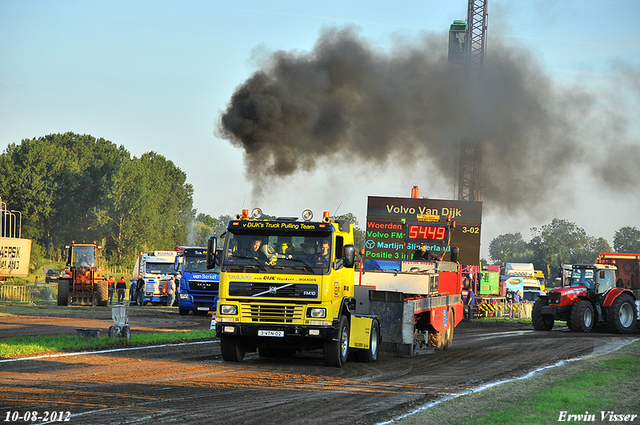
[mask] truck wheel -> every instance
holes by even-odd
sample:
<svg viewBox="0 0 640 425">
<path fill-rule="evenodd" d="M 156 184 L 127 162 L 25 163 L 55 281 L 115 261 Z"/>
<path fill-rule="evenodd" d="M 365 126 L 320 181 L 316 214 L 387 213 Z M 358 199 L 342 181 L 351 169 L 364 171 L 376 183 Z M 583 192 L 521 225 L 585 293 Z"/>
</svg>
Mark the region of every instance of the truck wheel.
<svg viewBox="0 0 640 425">
<path fill-rule="evenodd" d="M 539 298 L 534 304 L 532 311 L 532 323 L 535 330 L 546 331 L 551 331 L 554 325 L 554 317 L 549 315 L 542 315 L 541 311 L 543 307 L 548 306 L 548 298 Z"/>
<path fill-rule="evenodd" d="M 455 327 L 454 324 L 454 315 L 452 309 L 449 309 L 448 318 L 448 327 L 444 332 L 444 344 L 443 349 L 447 349 L 451 347 L 453 340 L 453 335 Z"/>
<path fill-rule="evenodd" d="M 222 356 L 225 361 L 240 362 L 243 360 L 245 354 L 245 350 L 240 343 L 239 339 L 228 337 L 221 337 L 221 350 Z"/>
<path fill-rule="evenodd" d="M 626 294 L 622 294 L 616 298 L 608 311 L 608 320 L 607 324 L 610 331 L 616 333 L 626 334 L 634 332 L 637 323 L 636 310 L 636 306 L 632 297 Z"/>
<path fill-rule="evenodd" d="M 371 363 L 376 361 L 378 357 L 379 348 L 380 340 L 380 326 L 378 320 L 374 319 L 371 326 L 369 348 L 360 350 L 356 352 L 356 361 L 364 363 Z"/>
<path fill-rule="evenodd" d="M 59 280 L 58 282 L 58 286 L 57 305 L 62 306 L 66 306 L 68 305 L 69 289 L 69 281 L 67 280 Z"/>
<path fill-rule="evenodd" d="M 97 305 L 100 306 L 107 306 L 108 304 L 108 282 L 106 281 L 100 281 L 96 283 L 96 291 Z"/>
<path fill-rule="evenodd" d="M 325 365 L 328 366 L 342 367 L 346 362 L 348 354 L 349 340 L 349 322 L 346 316 L 341 316 L 338 331 L 337 340 L 332 340 L 328 341 L 323 344 L 323 350 Z"/>
<path fill-rule="evenodd" d="M 445 345 L 446 339 L 445 341 L 446 335 L 446 329 L 441 331 L 437 331 L 429 332 L 428 343 L 429 346 L 433 346 L 437 350 L 443 350 Z"/>
<path fill-rule="evenodd" d="M 575 332 L 582 332 L 587 333 L 592 330 L 594 323 L 594 313 L 592 304 L 588 301 L 584 300 L 577 300 L 573 305 L 571 311 L 571 319 L 570 317 L 571 324 L 570 329 Z"/>
</svg>

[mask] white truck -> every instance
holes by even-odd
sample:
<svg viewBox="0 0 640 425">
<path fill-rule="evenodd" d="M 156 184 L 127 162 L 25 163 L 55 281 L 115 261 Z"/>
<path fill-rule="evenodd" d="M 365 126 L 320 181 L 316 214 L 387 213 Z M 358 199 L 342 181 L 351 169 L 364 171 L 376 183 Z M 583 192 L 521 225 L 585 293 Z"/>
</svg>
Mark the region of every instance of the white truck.
<svg viewBox="0 0 640 425">
<path fill-rule="evenodd" d="M 503 276 L 500 281 L 504 281 L 507 291 L 511 290 L 513 292 L 520 290 L 522 291 L 521 295 L 526 299 L 533 301 L 545 293 L 539 279 L 539 277 L 532 263 L 506 263 Z"/>
<path fill-rule="evenodd" d="M 136 293 L 136 283 L 140 273 L 145 281 L 145 285 L 143 297 L 143 305 L 149 303 L 157 305 L 167 303 L 167 295 L 162 293 L 162 288 L 165 282 L 177 273 L 174 267 L 177 251 L 149 251 L 139 255 L 132 273 L 131 294 Z M 175 303 L 180 298 L 177 294 Z"/>
</svg>

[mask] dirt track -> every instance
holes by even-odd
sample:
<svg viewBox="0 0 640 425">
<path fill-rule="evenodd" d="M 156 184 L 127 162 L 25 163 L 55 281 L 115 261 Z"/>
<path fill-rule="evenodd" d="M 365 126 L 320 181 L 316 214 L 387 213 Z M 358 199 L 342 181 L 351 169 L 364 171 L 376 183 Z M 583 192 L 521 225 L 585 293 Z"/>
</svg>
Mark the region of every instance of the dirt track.
<svg viewBox="0 0 640 425">
<path fill-rule="evenodd" d="M 322 352 L 308 352 L 290 359 L 263 359 L 252 353 L 240 364 L 222 362 L 217 339 L 188 344 L 12 361 L 0 361 L 0 405 L 3 411 L 60 411 L 71 412 L 70 423 L 78 424 L 169 423 L 207 423 L 223 421 L 228 424 L 278 423 L 283 424 L 374 424 L 389 420 L 445 395 L 474 388 L 484 383 L 522 375 L 539 367 L 592 353 L 596 350 L 610 350 L 640 335 L 623 336 L 604 333 L 575 334 L 562 327 L 550 332 L 534 332 L 530 324 L 476 322 L 462 323 L 456 328 L 453 347 L 447 351 L 408 358 L 398 358 L 385 353 L 373 365 L 349 362 L 342 368 L 324 367 Z M 179 316 L 176 309 L 138 309 L 131 310 L 130 319 L 134 333 L 148 330 L 209 329 L 209 317 Z M 68 309 L 65 319 L 49 317 L 46 332 L 75 334 L 76 327 L 100 327 L 104 330 L 113 323 L 109 312 L 87 309 Z M 3 336 L 19 333 L 33 334 L 44 322 L 38 317 L 0 315 L 0 331 Z M 562 373 L 560 367 L 549 373 Z"/>
</svg>

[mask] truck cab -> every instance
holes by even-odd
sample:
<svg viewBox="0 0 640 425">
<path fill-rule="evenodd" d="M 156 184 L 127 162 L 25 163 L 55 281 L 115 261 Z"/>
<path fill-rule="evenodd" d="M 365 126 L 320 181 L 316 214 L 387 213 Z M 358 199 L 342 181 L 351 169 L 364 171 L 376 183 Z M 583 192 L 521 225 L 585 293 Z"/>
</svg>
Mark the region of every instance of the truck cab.
<svg viewBox="0 0 640 425">
<path fill-rule="evenodd" d="M 296 217 L 284 217 L 273 220 L 263 220 L 260 209 L 255 209 L 250 216 L 247 210 L 229 222 L 223 248 L 215 258 L 220 267 L 220 286 L 215 325 L 216 333 L 221 339 L 221 352 L 225 361 L 242 361 L 246 352 L 258 351 L 261 356 L 288 355 L 304 350 L 323 349 L 325 365 L 342 367 L 351 351 L 364 362 L 377 359 L 379 323 L 374 317 L 355 313 L 354 286 L 355 248 L 353 244 L 353 228 L 350 223 L 331 220 L 328 213 L 324 213 L 322 221 L 312 221 L 313 213 L 305 209 L 301 220 Z M 209 268 L 213 268 L 213 261 L 218 239 L 211 237 L 207 248 Z"/>
<path fill-rule="evenodd" d="M 206 314 L 210 312 L 215 312 L 218 300 L 219 278 L 220 266 L 216 265 L 211 269 L 207 267 L 206 257 L 207 253 L 206 247 L 176 247 L 177 254 L 175 259 L 174 268 L 178 273 L 179 295 L 178 297 L 179 315 L 186 315 L 191 312 L 201 314 Z"/>
<path fill-rule="evenodd" d="M 165 282 L 173 276 L 177 274 L 174 267 L 176 254 L 176 251 L 149 251 L 140 254 L 134 267 L 132 275 L 132 293 L 139 274 L 141 275 L 145 282 L 143 298 L 143 304 L 151 303 L 157 305 L 167 304 L 167 295 L 162 293 L 162 288 Z M 176 294 L 176 303 L 180 295 Z"/>
</svg>

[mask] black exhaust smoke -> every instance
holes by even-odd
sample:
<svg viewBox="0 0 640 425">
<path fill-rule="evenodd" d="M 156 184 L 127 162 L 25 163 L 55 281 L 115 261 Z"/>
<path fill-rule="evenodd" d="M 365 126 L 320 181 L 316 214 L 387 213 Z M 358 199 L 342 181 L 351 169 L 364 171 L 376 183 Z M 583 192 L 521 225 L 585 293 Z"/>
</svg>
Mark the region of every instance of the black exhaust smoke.
<svg viewBox="0 0 640 425">
<path fill-rule="evenodd" d="M 257 194 L 268 179 L 286 178 L 299 171 L 313 170 L 321 158 L 342 161 L 347 166 L 355 160 L 385 163 L 393 155 L 394 160 L 400 159 L 403 170 L 415 167 L 418 159 L 427 159 L 433 168 L 427 171 L 453 178 L 461 140 L 482 144 L 482 199 L 512 212 L 531 209 L 531 198 L 543 201 L 575 166 L 587 165 L 603 180 L 621 180 L 620 175 L 610 175 L 602 162 L 591 161 L 586 147 L 604 134 L 582 131 L 594 124 L 590 118 L 599 107 L 586 91 L 574 88 L 564 90 L 555 86 L 527 51 L 501 45 L 492 39 L 483 80 L 465 87 L 462 68 L 447 63 L 447 35 L 427 35 L 417 42 L 398 41 L 388 52 L 377 49 L 350 28 L 324 30 L 311 52 L 274 52 L 269 54 L 259 70 L 238 87 L 221 117 L 216 130 L 218 136 L 243 149 L 246 170 L 260 170 L 259 178 L 252 181 Z M 626 126 L 617 117 L 618 133 Z M 638 156 L 638 146 L 629 146 L 633 153 Z"/>
</svg>

